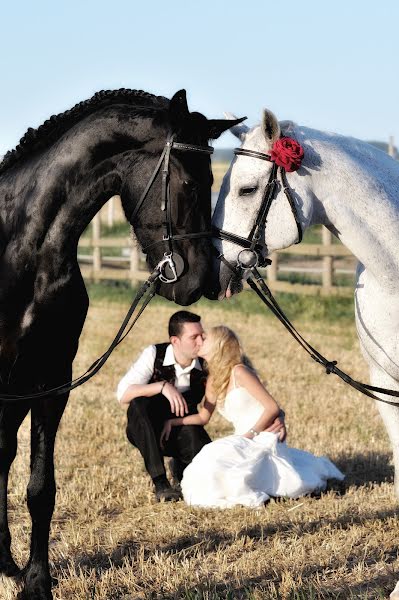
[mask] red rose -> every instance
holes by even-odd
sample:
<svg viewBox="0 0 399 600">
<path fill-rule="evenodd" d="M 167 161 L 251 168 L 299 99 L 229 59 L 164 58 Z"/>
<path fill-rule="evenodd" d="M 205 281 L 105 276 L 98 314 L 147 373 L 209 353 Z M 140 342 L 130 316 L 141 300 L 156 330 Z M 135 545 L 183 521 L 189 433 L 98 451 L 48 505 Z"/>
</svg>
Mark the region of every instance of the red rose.
<svg viewBox="0 0 399 600">
<path fill-rule="evenodd" d="M 283 167 L 288 172 L 296 171 L 300 168 L 304 153 L 303 149 L 297 141 L 288 137 L 281 137 L 273 145 L 271 152 L 271 160 L 277 164 L 277 165 Z"/>
</svg>

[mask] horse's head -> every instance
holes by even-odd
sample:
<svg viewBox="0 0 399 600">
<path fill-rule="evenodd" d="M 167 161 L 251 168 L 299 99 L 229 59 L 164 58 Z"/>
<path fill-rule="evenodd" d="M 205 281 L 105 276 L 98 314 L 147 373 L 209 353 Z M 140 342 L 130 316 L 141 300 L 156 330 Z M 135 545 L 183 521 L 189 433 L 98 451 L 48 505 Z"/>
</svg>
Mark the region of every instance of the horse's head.
<svg viewBox="0 0 399 600">
<path fill-rule="evenodd" d="M 169 104 L 168 110 L 161 112 L 153 118 L 151 134 L 135 157 L 136 164 L 139 168 L 139 177 L 125 184 L 122 193 L 122 199 L 127 217 L 133 226 L 150 268 L 154 269 L 161 261 L 165 261 L 158 293 L 182 305 L 187 305 L 201 298 L 211 268 L 212 248 L 210 241 L 211 223 L 211 188 L 213 181 L 210 157 L 213 150 L 208 144 L 210 139 L 216 139 L 233 124 L 240 123 L 242 119 L 232 121 L 220 120 L 209 120 L 198 112 L 190 113 L 187 106 L 185 90 L 174 95 Z M 171 253 L 173 263 L 167 262 Z"/>
<path fill-rule="evenodd" d="M 224 256 L 225 261 L 214 258 L 212 289 L 207 291 L 208 297 L 221 299 L 241 291 L 243 269 L 237 269 L 235 273 L 227 266 L 226 261 L 235 267 L 239 261 L 244 266 L 252 266 L 256 260 L 260 266 L 271 252 L 294 244 L 301 236 L 301 230 L 309 220 L 312 210 L 310 201 L 304 204 L 301 196 L 297 193 L 298 185 L 303 169 L 297 173 L 289 173 L 287 178 L 290 189 L 290 202 L 286 197 L 283 190 L 285 173 L 270 157 L 275 142 L 282 136 L 296 136 L 292 123 L 280 124 L 270 111 L 264 110 L 262 124 L 251 129 L 242 124 L 233 126 L 231 130 L 242 142 L 224 178 L 212 221 L 213 227 L 222 231 L 220 239 L 213 240 L 219 254 Z"/>
</svg>

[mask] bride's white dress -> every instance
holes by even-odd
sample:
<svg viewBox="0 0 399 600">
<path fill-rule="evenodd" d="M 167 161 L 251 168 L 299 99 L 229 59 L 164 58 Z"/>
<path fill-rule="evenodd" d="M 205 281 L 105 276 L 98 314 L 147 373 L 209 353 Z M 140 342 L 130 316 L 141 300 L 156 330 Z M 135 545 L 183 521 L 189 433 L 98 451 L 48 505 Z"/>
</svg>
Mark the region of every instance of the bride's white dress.
<svg viewBox="0 0 399 600">
<path fill-rule="evenodd" d="M 315 491 L 325 489 L 327 480 L 333 478 L 341 480 L 345 477 L 338 468 L 326 457 L 317 457 L 308 452 L 292 448 L 278 441 L 278 434 L 263 432 L 251 440 L 242 436 L 256 423 L 264 409 L 262 404 L 243 387 L 235 387 L 226 396 L 224 405 L 218 408 L 219 412 L 234 425 L 234 434 L 217 440 L 204 446 L 185 470 L 181 485 L 184 499 L 189 505 L 224 508 L 240 505 L 255 507 L 261 505 L 271 497 L 283 497 L 296 498 Z"/>
</svg>

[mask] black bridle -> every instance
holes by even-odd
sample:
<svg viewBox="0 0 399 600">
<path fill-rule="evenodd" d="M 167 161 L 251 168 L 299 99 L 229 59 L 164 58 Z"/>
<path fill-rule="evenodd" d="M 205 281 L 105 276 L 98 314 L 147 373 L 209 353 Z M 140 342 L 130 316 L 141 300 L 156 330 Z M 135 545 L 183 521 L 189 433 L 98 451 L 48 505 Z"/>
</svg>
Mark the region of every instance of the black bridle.
<svg viewBox="0 0 399 600">
<path fill-rule="evenodd" d="M 98 372 L 106 362 L 113 351 L 123 340 L 128 334 L 156 292 L 156 284 L 159 279 L 164 283 L 175 283 L 184 271 L 184 262 L 182 257 L 173 250 L 173 241 L 177 240 L 204 237 L 211 237 L 212 231 L 196 232 L 173 235 L 169 178 L 170 155 L 172 150 L 196 152 L 209 155 L 215 150 L 209 146 L 200 146 L 174 141 L 174 134 L 169 136 L 152 175 L 130 217 L 130 223 L 136 217 L 144 202 L 162 166 L 162 177 L 161 210 L 166 213 L 163 225 L 164 230 L 162 239 L 155 242 L 143 249 L 144 253 L 151 246 L 161 243 L 165 243 L 165 251 L 163 257 L 154 270 L 138 291 L 114 339 L 107 350 L 81 375 L 72 381 L 67 382 L 56 387 L 31 394 L 24 395 L 12 394 L 0 394 L 0 402 L 36 400 L 63 395 L 86 382 Z M 129 326 L 129 324 L 137 307 L 143 298 L 142 306 Z"/>
<path fill-rule="evenodd" d="M 195 232 L 180 234 L 173 234 L 172 213 L 172 203 L 170 193 L 170 158 L 172 150 L 193 152 L 210 155 L 215 151 L 212 146 L 201 146 L 174 141 L 175 133 L 168 136 L 165 146 L 151 177 L 144 190 L 129 219 L 130 223 L 135 219 L 145 200 L 162 166 L 161 210 L 164 214 L 163 225 L 163 238 L 154 242 L 142 249 L 145 254 L 148 249 L 162 242 L 165 247 L 164 255 L 157 267 L 160 273 L 159 279 L 164 283 L 175 283 L 184 271 L 184 262 L 182 257 L 173 250 L 173 242 L 184 239 L 193 239 L 203 237 L 211 237 L 212 231 Z"/>
<path fill-rule="evenodd" d="M 261 204 L 248 238 L 245 238 L 218 228 L 213 228 L 213 236 L 240 246 L 244 249 L 237 255 L 237 267 L 244 269 L 258 266 L 262 267 L 270 264 L 270 260 L 262 258 L 262 247 L 261 238 L 265 231 L 266 224 L 268 215 L 273 201 L 277 196 L 278 176 L 280 174 L 283 190 L 289 203 L 298 231 L 298 237 L 297 244 L 302 241 L 303 233 L 291 189 L 289 187 L 285 169 L 272 161 L 271 156 L 268 154 L 242 148 L 235 148 L 234 154 L 263 160 L 273 162 L 272 169 L 264 192 Z M 219 257 L 224 263 L 228 262 L 222 253 Z"/>
<path fill-rule="evenodd" d="M 298 230 L 298 237 L 297 244 L 301 242 L 303 235 L 302 229 L 290 188 L 287 181 L 285 169 L 274 164 L 268 181 L 260 208 L 248 238 L 244 238 L 214 227 L 214 236 L 243 247 L 237 257 L 236 266 L 229 262 L 222 253 L 217 256 L 240 280 L 245 275 L 249 286 L 278 319 L 287 330 L 313 360 L 324 367 L 327 374 L 335 374 L 346 383 L 368 397 L 390 405 L 399 406 L 399 401 L 386 400 L 374 394 L 378 393 L 399 398 L 399 391 L 370 385 L 356 380 L 337 366 L 337 360 L 329 360 L 303 338 L 285 314 L 279 305 L 257 269 L 258 266 L 263 267 L 271 264 L 271 260 L 262 258 L 261 251 L 260 238 L 265 229 L 267 218 L 275 193 L 278 182 L 277 176 L 279 168 L 284 191 L 289 202 Z M 234 154 L 256 158 L 273 162 L 270 155 L 246 149 L 236 148 Z"/>
</svg>

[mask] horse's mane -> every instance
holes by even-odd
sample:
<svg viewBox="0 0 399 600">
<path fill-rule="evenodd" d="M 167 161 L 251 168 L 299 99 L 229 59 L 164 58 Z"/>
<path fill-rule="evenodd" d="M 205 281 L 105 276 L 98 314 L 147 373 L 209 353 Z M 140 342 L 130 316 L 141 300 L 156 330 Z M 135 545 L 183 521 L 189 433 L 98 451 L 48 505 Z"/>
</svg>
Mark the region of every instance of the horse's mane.
<svg viewBox="0 0 399 600">
<path fill-rule="evenodd" d="M 95 93 L 90 99 L 80 102 L 65 112 L 52 116 L 36 129 L 29 128 L 21 139 L 15 149 L 7 152 L 0 164 L 0 174 L 31 153 L 37 150 L 47 148 L 58 139 L 64 133 L 83 118 L 103 107 L 116 103 L 132 104 L 142 107 L 166 108 L 169 102 L 167 98 L 155 95 L 139 90 L 122 89 L 115 90 L 103 90 Z"/>
</svg>

